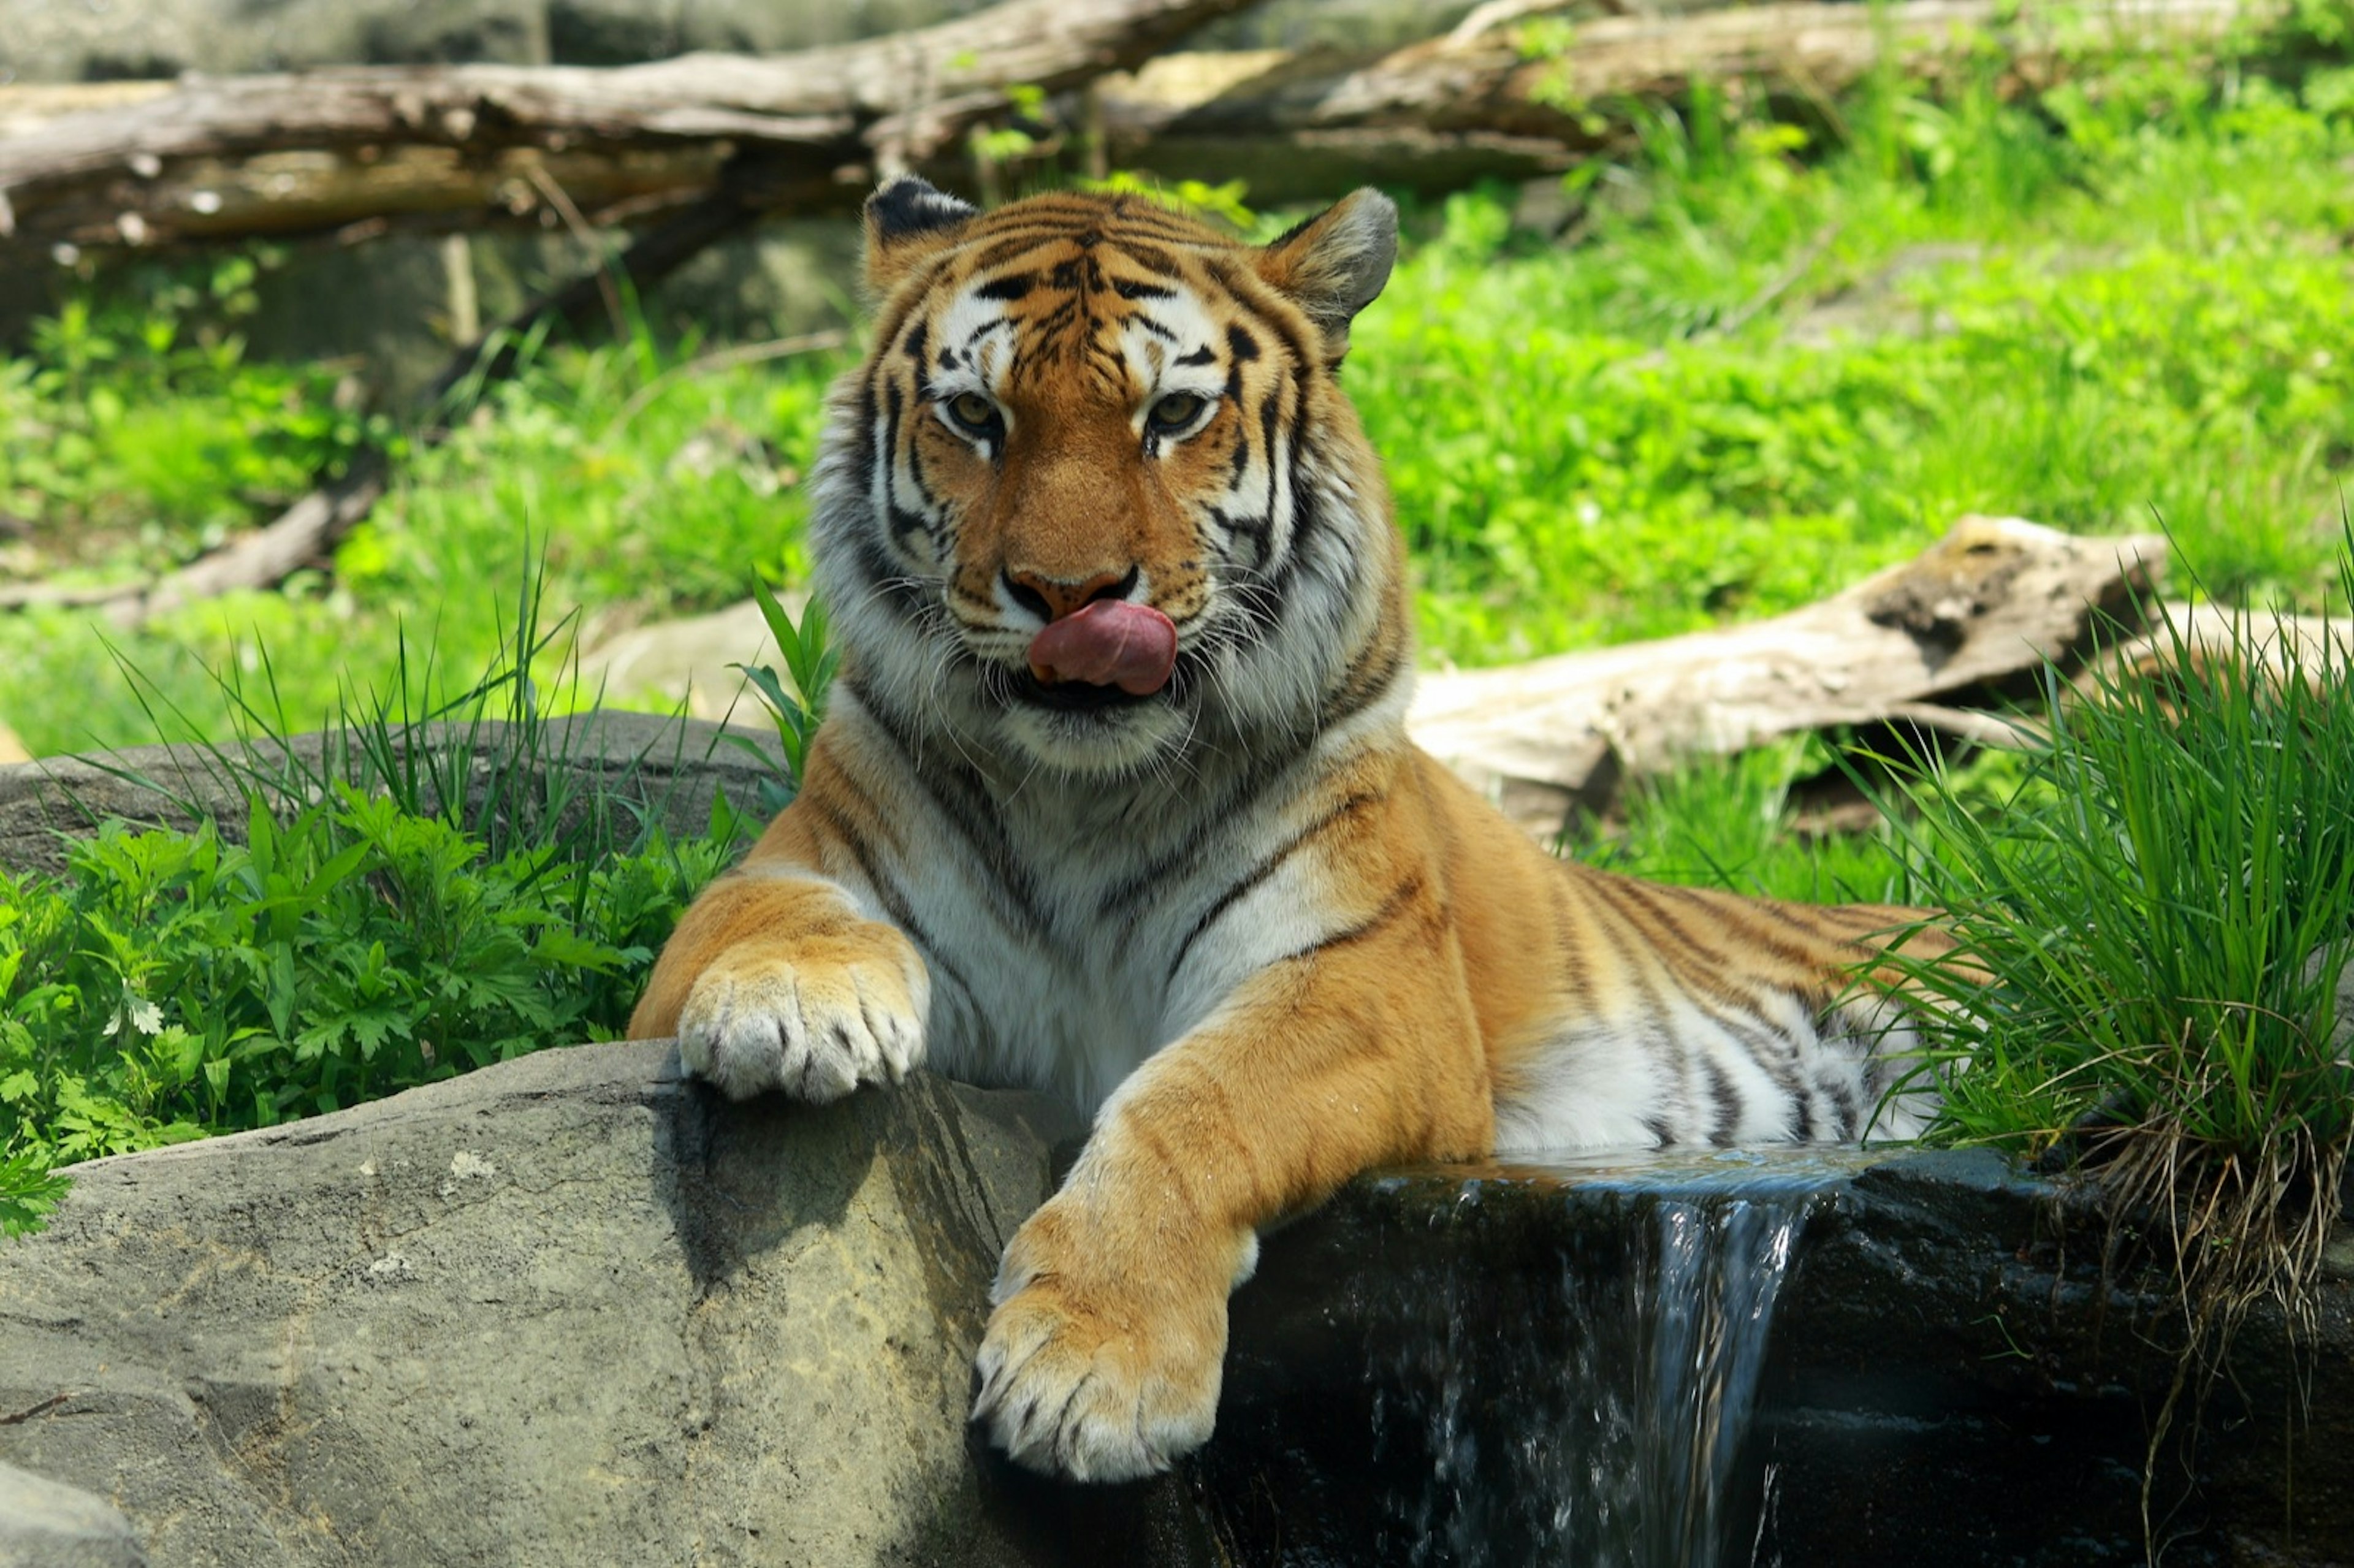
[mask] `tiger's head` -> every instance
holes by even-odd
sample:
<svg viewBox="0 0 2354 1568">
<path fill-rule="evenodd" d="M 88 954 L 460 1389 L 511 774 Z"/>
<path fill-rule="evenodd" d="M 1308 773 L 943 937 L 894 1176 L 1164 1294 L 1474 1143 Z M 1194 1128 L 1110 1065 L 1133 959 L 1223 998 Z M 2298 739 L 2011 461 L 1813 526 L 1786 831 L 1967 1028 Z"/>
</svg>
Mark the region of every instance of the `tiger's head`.
<svg viewBox="0 0 2354 1568">
<path fill-rule="evenodd" d="M 945 732 L 968 753 L 985 748 L 1014 768 L 1102 776 L 1156 769 L 1189 749 L 1261 751 L 1275 736 L 1302 742 L 1397 688 L 1408 663 L 1400 548 L 1377 465 L 1336 379 L 1352 317 L 1384 287 L 1395 256 L 1395 207 L 1363 189 L 1265 247 L 1247 247 L 1136 196 L 1044 195 L 984 213 L 915 178 L 898 178 L 866 202 L 866 280 L 878 313 L 869 357 L 836 387 L 816 484 L 812 535 L 818 576 L 858 699 L 906 731 Z"/>
</svg>

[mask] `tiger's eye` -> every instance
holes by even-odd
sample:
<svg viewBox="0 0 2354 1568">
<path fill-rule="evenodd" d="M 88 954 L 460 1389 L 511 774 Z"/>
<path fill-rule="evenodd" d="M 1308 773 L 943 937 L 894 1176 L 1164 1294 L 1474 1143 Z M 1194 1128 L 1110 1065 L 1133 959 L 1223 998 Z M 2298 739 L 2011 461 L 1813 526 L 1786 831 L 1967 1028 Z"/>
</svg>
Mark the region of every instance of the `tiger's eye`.
<svg viewBox="0 0 2354 1568">
<path fill-rule="evenodd" d="M 1205 399 L 1194 394 L 1177 393 L 1161 398 L 1151 407 L 1147 420 L 1152 428 L 1163 430 L 1180 429 L 1191 423 L 1202 409 Z"/>
<path fill-rule="evenodd" d="M 951 417 L 960 425 L 975 430 L 985 429 L 994 423 L 996 417 L 995 406 L 989 398 L 977 393 L 965 392 L 950 399 L 948 406 Z"/>
</svg>

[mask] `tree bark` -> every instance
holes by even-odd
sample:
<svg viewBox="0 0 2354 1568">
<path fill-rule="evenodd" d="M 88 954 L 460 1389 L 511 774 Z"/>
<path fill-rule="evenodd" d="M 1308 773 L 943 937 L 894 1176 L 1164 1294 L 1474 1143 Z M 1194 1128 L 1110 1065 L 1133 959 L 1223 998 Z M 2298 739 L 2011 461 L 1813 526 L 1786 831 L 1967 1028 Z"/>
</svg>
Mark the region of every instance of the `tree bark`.
<svg viewBox="0 0 2354 1568">
<path fill-rule="evenodd" d="M 24 130 L 0 144 L 0 238 L 83 247 L 324 232 L 371 220 L 421 219 L 467 225 L 501 214 L 536 214 L 550 182 L 598 222 L 615 222 L 709 198 L 725 188 L 766 210 L 850 206 L 878 174 L 920 163 L 953 146 L 970 125 L 1007 110 L 1014 86 L 1058 90 L 1144 60 L 1201 24 L 1240 8 L 1247 0 L 1012 0 L 966 18 L 895 37 L 765 58 L 708 54 L 619 69 L 504 67 L 365 68 L 186 81 L 156 96 L 132 95 Z"/>
</svg>

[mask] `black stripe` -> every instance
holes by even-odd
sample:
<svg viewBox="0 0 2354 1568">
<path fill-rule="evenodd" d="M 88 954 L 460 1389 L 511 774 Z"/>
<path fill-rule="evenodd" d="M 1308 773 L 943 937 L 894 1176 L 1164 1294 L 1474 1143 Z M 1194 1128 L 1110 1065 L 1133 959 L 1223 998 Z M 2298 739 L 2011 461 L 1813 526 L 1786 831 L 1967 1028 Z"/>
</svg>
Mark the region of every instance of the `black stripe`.
<svg viewBox="0 0 2354 1568">
<path fill-rule="evenodd" d="M 1379 641 L 1369 642 L 1354 658 L 1345 673 L 1341 687 L 1320 709 L 1320 726 L 1329 729 L 1365 709 L 1389 691 L 1407 664 L 1405 638 L 1396 638 L 1384 645 Z M 1379 654 L 1378 669 L 1367 662 Z"/>
<path fill-rule="evenodd" d="M 879 344 L 896 342 L 908 319 L 926 306 L 926 290 L 909 290 L 902 297 L 903 302 L 896 312 L 876 322 L 874 342 Z"/>
<path fill-rule="evenodd" d="M 860 383 L 857 410 L 860 440 L 854 450 L 854 471 L 861 501 L 869 501 L 873 495 L 876 471 L 879 417 L 871 373 Z"/>
<path fill-rule="evenodd" d="M 930 492 L 922 461 L 919 440 L 909 440 L 906 454 L 908 483 L 928 509 L 938 501 Z M 936 518 L 927 514 L 916 519 L 932 543 L 936 558 L 941 555 L 938 525 Z M 900 511 L 895 505 L 891 524 L 895 538 L 904 538 Z"/>
<path fill-rule="evenodd" d="M 1288 601 L 1298 571 L 1315 535 L 1322 530 L 1321 514 L 1312 487 L 1302 482 L 1300 453 L 1296 446 L 1286 471 L 1291 493 L 1292 525 L 1280 555 L 1266 582 L 1278 606 Z M 1270 495 L 1276 488 L 1271 482 Z"/>
<path fill-rule="evenodd" d="M 904 621 L 920 622 L 924 609 L 924 594 L 920 584 L 909 580 L 905 571 L 884 552 L 881 541 L 870 532 L 861 531 L 848 541 L 867 586 L 887 599 Z M 847 679 L 852 673 L 846 668 L 839 678 Z"/>
<path fill-rule="evenodd" d="M 930 523 L 923 514 L 902 505 L 898 498 L 897 462 L 906 396 L 896 380 L 886 387 L 884 450 L 881 454 L 884 505 L 886 526 L 892 539 L 905 549 L 909 535 L 920 531 L 929 535 Z"/>
<path fill-rule="evenodd" d="M 1690 1052 L 1679 1049 L 1677 1039 L 1666 1026 L 1669 1006 L 1646 959 L 1658 957 L 1655 949 L 1629 939 L 1624 908 L 1617 908 L 1618 920 L 1596 920 L 1594 929 L 1619 958 L 1623 974 L 1640 1000 L 1634 1023 L 1642 1037 L 1645 1053 L 1664 1069 L 1679 1068 L 1677 1088 L 1688 1094 L 1691 1072 Z M 1612 903 L 1613 883 L 1591 884 L 1589 889 L 1600 902 Z M 1655 1118 L 1651 1125 L 1655 1129 L 1669 1125 Z M 1675 1141 L 1672 1138 L 1662 1137 L 1663 1143 Z M 1678 1106 L 1679 1110 L 1689 1111 L 1689 1106 Z"/>
<path fill-rule="evenodd" d="M 975 271 L 986 271 L 1033 253 L 1066 238 L 1067 230 L 1050 225 L 1017 227 L 978 242 L 966 253 Z"/>
<path fill-rule="evenodd" d="M 1271 519 L 1278 510 L 1277 481 L 1279 470 L 1277 460 L 1278 437 L 1281 416 L 1282 387 L 1271 387 L 1260 407 L 1259 418 L 1262 445 L 1268 472 L 1266 511 Z"/>
<path fill-rule="evenodd" d="M 1655 948 L 1669 941 L 1681 948 L 1700 969 L 1698 977 L 1678 972 L 1687 985 L 1713 987 L 1731 1002 L 1754 1006 L 1754 995 L 1734 991 L 1725 978 L 1734 969 L 1734 960 L 1723 950 L 1708 945 L 1688 928 L 1681 917 L 1665 907 L 1664 895 L 1684 895 L 1712 915 L 1716 911 L 1703 900 L 1698 900 L 1689 889 L 1632 878 L 1611 877 L 1612 885 L 1624 900 L 1638 906 L 1651 919 L 1655 927 L 1651 935 Z"/>
<path fill-rule="evenodd" d="M 1574 993 L 1591 990 L 1591 966 L 1579 936 L 1578 927 L 1589 917 L 1577 887 L 1570 875 L 1564 874 L 1553 879 L 1552 898 L 1556 924 L 1556 956 L 1566 977 L 1568 988 Z"/>
<path fill-rule="evenodd" d="M 1293 376 L 1303 378 L 1324 366 L 1321 352 L 1312 354 L 1283 312 L 1288 302 L 1280 294 L 1254 275 L 1219 257 L 1204 260 L 1212 276 L 1253 313 L 1257 324 L 1273 333 L 1288 359 Z"/>
<path fill-rule="evenodd" d="M 1241 815 L 1250 803 L 1294 768 L 1298 755 L 1278 755 L 1260 747 L 1244 751 L 1245 764 L 1230 788 L 1214 801 L 1202 803 L 1189 828 L 1173 846 L 1106 894 L 1098 907 L 1105 919 L 1134 906 L 1140 899 L 1161 891 L 1170 877 L 1202 862 L 1208 842 Z M 1187 653 L 1180 653 L 1181 669 L 1187 663 Z"/>
<path fill-rule="evenodd" d="M 939 815 L 959 832 L 989 875 L 983 892 L 992 895 L 991 913 L 1010 934 L 1023 938 L 1044 934 L 1046 927 L 1028 876 L 1002 832 L 984 833 L 976 829 L 975 819 L 996 830 L 1002 824 L 974 773 L 960 765 L 935 755 L 928 764 L 917 766 L 911 724 L 861 694 L 861 700 L 879 732 L 897 749 L 902 771 L 918 783 Z"/>
<path fill-rule="evenodd" d="M 1862 1114 L 1853 1086 L 1844 1073 L 1818 1071 L 1815 1076 L 1817 1089 L 1828 1097 L 1837 1107 L 1837 1119 L 1834 1125 L 1835 1138 L 1843 1141 L 1855 1138 L 1861 1128 Z"/>
<path fill-rule="evenodd" d="M 1804 946 L 1773 935 L 1771 930 L 1744 924 L 1743 934 L 1761 948 L 1797 968 L 1813 971 L 1828 985 L 1831 976 L 1819 956 Z M 1729 926 L 1740 921 L 1742 916 L 1763 917 L 1757 923 L 1778 925 L 1820 942 L 1838 938 L 1826 938 L 1822 932 L 1786 915 L 1766 900 L 1744 898 L 1723 909 L 1722 916 Z"/>
<path fill-rule="evenodd" d="M 1386 799 L 1384 793 L 1356 793 L 1346 798 L 1257 863 L 1232 884 L 1204 910 L 1179 944 L 1163 981 L 1163 992 L 1176 979 L 1196 940 L 1207 932 L 1238 900 L 1261 885 L 1295 853 L 1343 817 Z"/>
<path fill-rule="evenodd" d="M 1700 977 L 1681 973 L 1684 999 L 1744 1047 L 1750 1059 L 1787 1095 L 1795 1097 L 1802 1088 L 1795 1067 L 1803 1044 L 1778 1031 L 1767 1019 L 1756 994 L 1723 978 L 1731 960 L 1700 944 L 1665 914 L 1653 900 L 1659 895 L 1690 893 L 1687 889 L 1631 880 L 1614 880 L 1611 886 L 1642 905 L 1657 922 L 1667 927 L 1667 936 L 1693 954 L 1703 969 Z"/>
<path fill-rule="evenodd" d="M 1287 955 L 1276 963 L 1289 963 L 1363 940 L 1376 934 L 1399 917 L 1426 885 L 1424 875 L 1418 872 L 1406 878 L 1394 888 L 1373 915 L 1357 925 L 1342 929 Z"/>
<path fill-rule="evenodd" d="M 1211 524 L 1229 535 L 1229 548 L 1235 536 L 1246 537 L 1256 545 L 1255 558 L 1251 564 L 1253 569 L 1264 569 L 1271 551 L 1272 518 L 1264 516 L 1246 517 L 1229 515 L 1222 507 L 1211 506 L 1204 509 Z"/>
<path fill-rule="evenodd" d="M 1719 1148 L 1730 1145 L 1738 1124 L 1741 1102 L 1731 1078 L 1712 1054 L 1702 1051 L 1701 1059 L 1707 1078 L 1713 1113 L 1707 1141 Z"/>
<path fill-rule="evenodd" d="M 973 773 L 935 756 L 928 767 L 912 770 L 938 811 L 962 837 L 988 875 L 986 890 L 991 895 L 991 913 L 1011 935 L 1023 938 L 1044 936 L 1049 931 L 1030 873 L 1003 832 L 1003 820 Z"/>
<path fill-rule="evenodd" d="M 1035 275 L 1026 272 L 1017 272 L 1001 276 L 981 286 L 975 292 L 979 298 L 1005 302 L 1016 302 L 1023 298 L 1036 284 Z"/>
</svg>

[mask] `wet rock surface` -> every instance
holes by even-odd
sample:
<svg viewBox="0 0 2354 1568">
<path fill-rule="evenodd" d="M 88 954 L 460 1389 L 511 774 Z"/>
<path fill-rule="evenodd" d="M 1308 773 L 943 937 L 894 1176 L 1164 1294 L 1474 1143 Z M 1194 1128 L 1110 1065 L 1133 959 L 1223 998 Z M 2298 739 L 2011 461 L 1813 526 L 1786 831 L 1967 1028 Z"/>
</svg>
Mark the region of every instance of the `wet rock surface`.
<svg viewBox="0 0 2354 1568">
<path fill-rule="evenodd" d="M 1299 1565 L 1580 1563 L 1583 1568 L 1759 1563 L 2055 1567 L 2144 1562 L 2140 1496 L 2150 1425 L 2174 1371 L 2179 1324 L 2147 1276 L 2102 1287 L 2103 1226 L 1993 1155 L 1919 1153 L 1823 1160 L 1812 1198 L 1742 1190 L 1739 1166 L 1701 1183 L 1529 1168 L 1412 1171 L 1364 1180 L 1267 1245 L 1259 1275 L 1238 1294 L 1218 1433 L 1197 1464 L 1241 1562 Z M 2153 1495 L 2172 1564 L 2341 1564 L 2354 1560 L 2354 1283 L 2341 1267 L 2325 1288 L 2321 1342 L 2310 1349 L 2309 1425 L 2288 1421 L 2297 1375 L 2276 1315 L 2251 1320 L 2192 1446 L 2167 1445 Z M 1756 1302 L 1707 1269 L 1672 1273 L 1670 1208 L 1689 1202 L 1721 1244 L 1740 1228 L 1728 1206 L 1797 1205 L 1788 1266 L 1770 1301 L 1751 1422 L 1716 1486 L 1711 1520 L 1693 1520 L 1695 1448 L 1642 1430 L 1685 1342 L 1660 1350 L 1659 1298 L 1665 1285 L 1721 1312 Z M 1752 1223 L 1742 1245 L 1772 1234 Z"/>
</svg>

